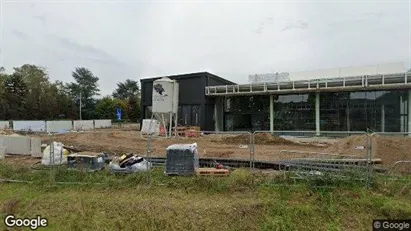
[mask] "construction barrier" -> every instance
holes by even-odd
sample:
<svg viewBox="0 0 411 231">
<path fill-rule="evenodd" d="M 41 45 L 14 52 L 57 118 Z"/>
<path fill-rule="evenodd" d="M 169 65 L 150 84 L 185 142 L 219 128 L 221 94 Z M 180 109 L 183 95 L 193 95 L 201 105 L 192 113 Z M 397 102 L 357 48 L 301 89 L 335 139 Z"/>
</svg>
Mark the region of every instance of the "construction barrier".
<svg viewBox="0 0 411 231">
<path fill-rule="evenodd" d="M 104 128 L 108 128 L 112 127 L 112 123 L 111 120 L 94 120 L 94 127 L 95 129 Z"/>
<path fill-rule="evenodd" d="M 73 129 L 73 122 L 70 120 L 66 120 L 68 121 L 46 121 L 46 124 L 47 132 L 59 132 L 63 130 L 67 130 L 69 131 Z"/>
<path fill-rule="evenodd" d="M 89 130 L 94 129 L 94 121 L 92 120 L 74 120 L 73 123 L 74 130 Z"/>
<path fill-rule="evenodd" d="M 0 129 L 9 129 L 10 128 L 10 124 L 9 121 L 0 121 Z"/>
<path fill-rule="evenodd" d="M 44 121 L 12 121 L 14 131 L 24 131 L 41 132 L 45 132 L 46 130 L 46 122 Z"/>
</svg>

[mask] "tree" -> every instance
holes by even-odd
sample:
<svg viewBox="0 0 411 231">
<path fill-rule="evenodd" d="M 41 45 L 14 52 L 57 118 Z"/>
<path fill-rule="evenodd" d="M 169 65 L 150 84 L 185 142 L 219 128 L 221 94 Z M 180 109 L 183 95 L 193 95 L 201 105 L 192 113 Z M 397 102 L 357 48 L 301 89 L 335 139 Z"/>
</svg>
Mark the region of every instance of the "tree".
<svg viewBox="0 0 411 231">
<path fill-rule="evenodd" d="M 55 97 L 47 97 L 46 92 L 50 87 L 49 79 L 46 71 L 44 68 L 29 64 L 25 64 L 20 67 L 14 69 L 15 73 L 20 76 L 21 76 L 27 87 L 28 91 L 25 97 L 26 107 L 26 113 L 29 114 L 31 119 L 45 119 L 48 114 L 50 114 L 47 112 L 54 109 L 50 108 L 57 105 L 51 101 L 55 101 Z"/>
<path fill-rule="evenodd" d="M 127 106 L 126 102 L 120 99 L 108 97 L 103 97 L 98 103 L 96 107 L 96 112 L 99 116 L 100 119 L 110 119 L 115 120 L 117 119 L 116 112 L 117 108 L 121 108 L 123 110 L 121 111 L 126 111 Z M 123 119 L 127 119 L 127 115 L 124 115 L 125 118 L 121 118 Z"/>
<path fill-rule="evenodd" d="M 140 93 L 140 90 L 137 82 L 133 80 L 128 79 L 123 83 L 117 83 L 117 88 L 112 94 L 114 98 L 118 98 L 123 100 L 127 100 L 135 97 L 139 97 Z"/>
<path fill-rule="evenodd" d="M 6 92 L 4 83 L 6 79 L 8 76 L 7 74 L 3 73 L 4 72 L 4 68 L 3 67 L 3 71 L 0 71 L 0 120 L 6 120 L 6 111 L 7 103 L 5 99 L 6 94 L 4 93 Z M 2 68 L 1 66 L 0 70 Z"/>
<path fill-rule="evenodd" d="M 114 98 L 116 98 L 127 101 L 127 107 L 125 112 L 128 118 L 132 120 L 133 121 L 138 121 L 140 117 L 140 90 L 137 82 L 133 80 L 127 79 L 124 83 L 121 82 L 117 84 L 117 88 L 112 94 Z"/>
<path fill-rule="evenodd" d="M 6 118 L 19 119 L 23 119 L 28 117 L 25 111 L 25 103 L 26 105 L 25 99 L 27 92 L 27 87 L 21 75 L 17 73 L 13 73 L 13 74 L 7 77 L 4 82 L 5 94 L 6 108 Z"/>
<path fill-rule="evenodd" d="M 94 108 L 95 110 L 96 101 L 94 97 L 99 95 L 98 80 L 100 79 L 91 72 L 91 71 L 86 68 L 82 67 L 77 67 L 72 74 L 75 81 L 67 85 L 71 97 L 75 100 L 79 99 L 81 93 L 81 99 L 84 109 L 82 110 L 83 116 L 84 114 L 83 118 L 90 119 L 95 116 Z"/>
</svg>

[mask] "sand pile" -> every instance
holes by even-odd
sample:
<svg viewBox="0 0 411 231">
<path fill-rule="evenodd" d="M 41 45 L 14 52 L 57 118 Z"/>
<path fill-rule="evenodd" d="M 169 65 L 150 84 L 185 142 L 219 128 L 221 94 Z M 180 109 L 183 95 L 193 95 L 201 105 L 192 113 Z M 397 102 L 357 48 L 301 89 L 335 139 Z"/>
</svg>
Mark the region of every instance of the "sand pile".
<svg viewBox="0 0 411 231">
<path fill-rule="evenodd" d="M 367 136 L 365 135 L 358 135 L 354 136 L 351 136 L 340 139 L 335 143 L 333 145 L 326 149 L 326 152 L 330 153 L 354 155 L 357 155 L 365 158 L 367 142 Z M 365 147 L 362 150 L 361 147 Z"/>
<path fill-rule="evenodd" d="M 259 133 L 261 134 L 256 134 L 254 140 L 255 144 L 270 145 L 276 144 L 281 145 L 294 145 L 297 144 L 293 142 L 277 136 L 272 136 L 271 134 L 265 133 L 263 134 Z M 249 144 L 250 142 L 250 135 L 246 134 L 242 134 L 240 135 L 227 137 L 223 137 L 219 142 L 225 143 L 228 144 Z"/>
<path fill-rule="evenodd" d="M 407 160 L 411 160 L 411 137 L 407 137 L 397 136 L 399 137 L 391 136 L 385 136 L 377 135 L 372 138 L 373 150 L 373 158 L 381 158 L 384 165 L 393 165 L 396 161 Z"/>
</svg>

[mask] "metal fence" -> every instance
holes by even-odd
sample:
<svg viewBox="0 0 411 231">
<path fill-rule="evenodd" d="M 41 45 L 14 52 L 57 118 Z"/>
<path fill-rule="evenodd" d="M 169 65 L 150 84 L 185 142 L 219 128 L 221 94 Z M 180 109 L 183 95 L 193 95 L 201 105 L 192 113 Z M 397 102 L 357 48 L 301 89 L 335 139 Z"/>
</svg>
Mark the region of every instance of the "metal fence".
<svg viewBox="0 0 411 231">
<path fill-rule="evenodd" d="M 145 147 L 140 147 L 138 155 L 142 155 L 153 167 L 147 172 L 148 182 L 152 182 L 153 172 L 157 166 L 161 172 L 165 168 L 166 175 L 192 175 L 194 165 L 198 163 L 198 167 L 207 168 L 223 167 L 232 170 L 239 168 L 252 168 L 254 175 L 254 180 L 262 175 L 273 176 L 271 183 L 281 183 L 281 179 L 291 179 L 293 183 L 298 181 L 333 182 L 359 182 L 367 186 L 371 185 L 375 179 L 398 180 L 411 175 L 411 133 L 378 133 L 321 131 L 319 135 L 314 131 L 278 131 L 232 132 L 198 131 L 189 130 L 167 139 L 163 137 L 150 135 L 146 137 L 146 153 L 141 152 Z M 30 133 L 33 135 L 42 137 L 42 143 L 50 144 L 52 161 L 55 157 L 62 157 L 61 149 L 57 154 L 52 144 L 57 138 L 51 133 Z M 175 148 L 196 143 L 196 152 L 181 152 L 173 157 L 169 147 Z M 48 167 L 54 170 L 54 162 Z"/>
<path fill-rule="evenodd" d="M 251 167 L 252 135 L 250 132 L 227 132 L 205 131 L 189 131 L 184 134 L 180 134 L 176 137 L 172 137 L 168 139 L 164 139 L 163 137 L 151 136 L 147 139 L 147 154 L 146 158 L 153 160 L 155 164 L 155 161 L 166 157 L 167 153 L 167 148 L 173 145 L 190 144 L 197 143 L 197 149 L 200 165 L 205 167 L 209 166 L 210 167 L 215 165 L 215 163 L 225 163 L 229 162 L 237 167 Z"/>
<path fill-rule="evenodd" d="M 291 174 L 292 179 L 297 180 L 334 181 L 332 180 L 345 181 L 360 181 L 369 186 L 372 164 L 375 160 L 371 159 L 370 152 L 371 147 L 368 135 L 364 132 L 321 132 L 319 136 L 313 131 L 257 131 L 253 133 L 253 146 L 254 160 L 253 165 L 255 168 L 255 160 L 262 160 L 270 162 L 273 169 L 282 172 L 286 172 Z"/>
<path fill-rule="evenodd" d="M 377 178 L 381 178 L 381 177 L 385 180 L 393 180 L 406 179 L 405 177 L 411 176 L 411 133 L 397 132 L 375 132 L 370 135 L 372 147 L 372 155 L 376 158 L 381 160 L 381 162 L 373 168 L 373 173 Z"/>
</svg>

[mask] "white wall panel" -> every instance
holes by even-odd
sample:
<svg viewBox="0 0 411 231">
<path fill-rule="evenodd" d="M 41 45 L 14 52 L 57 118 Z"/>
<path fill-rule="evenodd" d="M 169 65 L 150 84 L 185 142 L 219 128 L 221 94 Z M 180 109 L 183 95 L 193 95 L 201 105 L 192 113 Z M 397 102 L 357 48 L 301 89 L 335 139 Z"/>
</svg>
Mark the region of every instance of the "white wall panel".
<svg viewBox="0 0 411 231">
<path fill-rule="evenodd" d="M 94 127 L 95 129 L 102 128 L 108 128 L 112 127 L 112 123 L 111 120 L 94 120 Z"/>
<path fill-rule="evenodd" d="M 39 132 L 44 131 L 45 133 L 46 129 L 46 122 L 44 121 L 13 121 L 13 130 L 16 131 L 27 131 L 29 130 Z"/>
<path fill-rule="evenodd" d="M 48 133 L 49 132 L 59 132 L 63 130 L 71 130 L 73 129 L 73 125 L 72 121 L 47 121 L 46 124 Z"/>
<path fill-rule="evenodd" d="M 6 129 L 10 128 L 10 126 L 9 121 L 0 121 L 0 129 Z"/>
<path fill-rule="evenodd" d="M 76 130 L 89 130 L 94 129 L 94 121 L 92 120 L 75 120 L 73 125 L 75 131 Z"/>
</svg>

